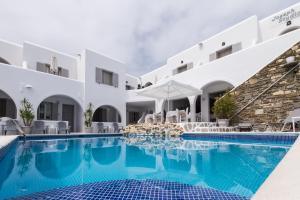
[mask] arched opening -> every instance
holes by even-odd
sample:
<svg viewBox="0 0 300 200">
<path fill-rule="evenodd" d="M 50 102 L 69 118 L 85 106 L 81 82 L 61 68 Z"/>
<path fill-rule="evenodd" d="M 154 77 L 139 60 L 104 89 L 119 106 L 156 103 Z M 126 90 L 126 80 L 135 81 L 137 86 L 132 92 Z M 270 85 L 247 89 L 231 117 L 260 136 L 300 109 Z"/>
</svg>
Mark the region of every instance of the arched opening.
<svg viewBox="0 0 300 200">
<path fill-rule="evenodd" d="M 62 95 L 56 95 L 49 97 L 42 101 L 39 106 L 37 110 L 37 120 L 52 121 L 67 121 L 71 132 L 75 131 L 78 132 L 81 130 L 82 118 L 83 114 L 81 113 L 83 112 L 81 106 L 75 100 L 70 97 Z"/>
<path fill-rule="evenodd" d="M 228 91 L 229 91 L 235 87 L 232 84 L 225 81 L 215 81 L 207 84 L 201 88 L 202 90 L 202 94 L 199 100 L 198 97 L 196 100 L 198 99 L 198 104 L 200 101 L 200 105 L 196 105 L 201 107 L 199 108 L 200 107 L 197 108 L 201 110 L 201 120 L 204 121 L 216 121 L 216 119 L 213 113 L 213 107 L 215 102 L 217 98 L 222 96 Z"/>
<path fill-rule="evenodd" d="M 106 105 L 105 105 L 96 109 L 93 115 L 93 122 L 116 122 L 121 123 L 121 116 L 118 110 L 112 106 Z"/>
<path fill-rule="evenodd" d="M 300 28 L 299 26 L 293 26 L 295 27 L 290 27 L 286 29 L 279 34 L 279 36 L 283 35 L 296 30 Z"/>
<path fill-rule="evenodd" d="M 7 60 L 1 57 L 0 58 L 0 63 L 9 64 L 10 64 Z"/>
<path fill-rule="evenodd" d="M 14 102 L 8 94 L 1 90 L 0 91 L 0 118 L 3 117 L 9 117 L 13 119 L 15 119 L 17 114 L 17 111 L 16 106 Z"/>
</svg>

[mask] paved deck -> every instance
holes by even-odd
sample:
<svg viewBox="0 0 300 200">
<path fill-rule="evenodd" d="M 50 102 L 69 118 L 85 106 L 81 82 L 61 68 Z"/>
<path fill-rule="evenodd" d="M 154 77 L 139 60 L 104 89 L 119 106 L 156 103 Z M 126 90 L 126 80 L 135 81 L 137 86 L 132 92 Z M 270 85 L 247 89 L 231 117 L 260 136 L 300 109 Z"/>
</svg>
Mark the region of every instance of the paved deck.
<svg viewBox="0 0 300 200">
<path fill-rule="evenodd" d="M 19 137 L 16 135 L 12 135 L 10 136 L 0 136 L 0 149 L 6 146 Z"/>
<path fill-rule="evenodd" d="M 147 200 L 175 200 L 179 199 L 181 200 L 185 199 L 194 200 L 246 200 L 248 199 L 234 194 L 223 192 L 217 190 L 183 184 L 178 183 L 154 180 L 146 180 L 142 181 L 134 180 L 120 180 L 118 181 L 110 181 L 87 184 L 57 189 L 16 198 L 13 200 L 38 200 L 43 199 L 52 200 L 63 199 L 74 200 L 101 199 L 114 200 L 118 199 L 127 200 L 136 200 L 140 199 Z"/>
<path fill-rule="evenodd" d="M 253 200 L 300 200 L 300 137 L 298 137 L 294 144 L 286 155 L 267 179 L 259 189 L 254 196 Z"/>
</svg>

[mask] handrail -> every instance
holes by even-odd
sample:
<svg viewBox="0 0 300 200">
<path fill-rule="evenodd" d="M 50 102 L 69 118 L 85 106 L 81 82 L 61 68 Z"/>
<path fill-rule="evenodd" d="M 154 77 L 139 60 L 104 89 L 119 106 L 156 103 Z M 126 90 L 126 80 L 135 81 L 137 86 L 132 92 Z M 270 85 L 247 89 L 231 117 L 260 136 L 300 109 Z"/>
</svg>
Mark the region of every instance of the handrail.
<svg viewBox="0 0 300 200">
<path fill-rule="evenodd" d="M 244 106 L 237 112 L 232 116 L 231 117 L 230 119 L 232 119 L 240 113 L 245 109 L 251 104 L 264 94 L 275 85 L 284 78 L 298 67 L 300 67 L 300 63 L 297 64 L 291 69 L 283 75 L 268 87 L 255 97 L 252 99 Z"/>
</svg>

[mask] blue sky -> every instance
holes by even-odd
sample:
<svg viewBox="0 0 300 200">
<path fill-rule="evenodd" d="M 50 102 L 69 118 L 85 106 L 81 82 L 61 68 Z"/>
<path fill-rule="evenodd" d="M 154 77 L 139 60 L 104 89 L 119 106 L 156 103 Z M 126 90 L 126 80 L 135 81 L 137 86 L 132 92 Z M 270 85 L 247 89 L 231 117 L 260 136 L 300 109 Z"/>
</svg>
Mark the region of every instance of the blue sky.
<svg viewBox="0 0 300 200">
<path fill-rule="evenodd" d="M 29 41 L 75 55 L 85 48 L 91 49 L 122 61 L 127 64 L 129 73 L 139 75 L 152 70 L 164 64 L 167 58 L 195 44 L 252 15 L 256 15 L 261 19 L 282 9 L 299 2 L 299 0 L 177 0 L 61 0 L 1 0 L 0 13 L 0 38 L 19 43 Z"/>
</svg>

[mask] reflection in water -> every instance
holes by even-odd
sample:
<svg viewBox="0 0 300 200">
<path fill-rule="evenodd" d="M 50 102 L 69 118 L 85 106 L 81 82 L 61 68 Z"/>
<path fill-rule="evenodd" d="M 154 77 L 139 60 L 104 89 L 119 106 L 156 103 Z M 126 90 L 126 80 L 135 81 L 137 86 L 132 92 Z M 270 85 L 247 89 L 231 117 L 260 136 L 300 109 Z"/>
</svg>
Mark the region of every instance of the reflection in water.
<svg viewBox="0 0 300 200">
<path fill-rule="evenodd" d="M 88 166 L 89 169 L 91 167 L 92 155 L 92 150 L 91 145 L 92 144 L 88 143 L 84 145 L 84 151 L 83 158 L 86 162 Z"/>
<path fill-rule="evenodd" d="M 136 167 L 151 168 L 155 168 L 156 166 L 156 162 L 155 157 L 151 155 L 147 155 L 144 149 L 134 146 L 126 145 L 126 167 Z"/>
<path fill-rule="evenodd" d="M 180 182 L 195 185 L 206 186 L 250 197 L 257 189 L 289 149 L 285 146 L 275 147 L 253 144 L 232 144 L 216 141 L 185 140 L 174 138 L 137 137 L 135 138 L 89 138 L 19 142 L 15 147 L 11 148 L 10 152 L 0 163 L 0 199 L 47 190 L 54 188 L 106 180 L 127 179 L 155 179 Z"/>
<path fill-rule="evenodd" d="M 187 152 L 182 150 L 178 150 L 174 149 L 175 150 L 169 150 L 164 152 L 163 157 L 163 162 L 164 168 L 168 171 L 183 171 L 187 172 L 190 171 L 191 165 L 191 157 Z"/>
<path fill-rule="evenodd" d="M 0 174 L 0 190 L 4 189 L 2 187 L 3 184 L 10 175 L 12 173 L 15 163 L 15 157 L 14 157 L 16 150 L 16 145 L 12 145 L 14 146 L 8 151 L 6 156 L 1 160 L 0 161 L 0 167 L 1 165 Z"/>
<path fill-rule="evenodd" d="M 80 148 L 80 144 L 78 140 L 70 140 L 67 144 L 67 150 L 59 150 L 60 143 L 55 143 L 52 141 L 47 142 L 43 152 L 36 154 L 35 159 L 35 166 L 38 171 L 44 176 L 48 178 L 59 179 L 63 178 L 73 173 L 79 166 L 81 161 Z"/>
<path fill-rule="evenodd" d="M 94 160 L 98 163 L 102 165 L 109 165 L 113 163 L 119 159 L 121 152 L 121 146 L 111 146 L 111 147 L 93 148 L 92 149 L 92 153 Z"/>
<path fill-rule="evenodd" d="M 31 146 L 26 146 L 24 142 L 22 145 L 23 145 L 21 153 L 18 157 L 17 162 L 18 170 L 19 168 L 18 172 L 21 177 L 27 172 L 30 166 L 32 158 L 33 158 L 32 151 L 30 147 Z"/>
</svg>

